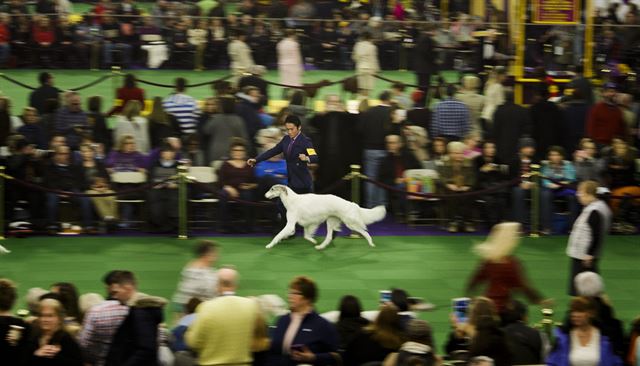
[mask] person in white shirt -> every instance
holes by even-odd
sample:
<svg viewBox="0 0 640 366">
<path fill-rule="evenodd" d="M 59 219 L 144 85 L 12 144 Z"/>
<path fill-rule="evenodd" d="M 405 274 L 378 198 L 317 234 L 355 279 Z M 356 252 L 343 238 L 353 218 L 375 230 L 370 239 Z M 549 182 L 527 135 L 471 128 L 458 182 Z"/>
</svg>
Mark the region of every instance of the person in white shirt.
<svg viewBox="0 0 640 366">
<path fill-rule="evenodd" d="M 173 299 L 174 311 L 179 315 L 183 315 L 185 305 L 194 297 L 204 301 L 212 299 L 217 296 L 217 271 L 213 268 L 218 258 L 218 246 L 214 242 L 207 240 L 202 240 L 198 244 L 194 251 L 196 258 L 188 263 L 183 269 L 181 273 L 181 279 L 174 294 Z"/>
<path fill-rule="evenodd" d="M 228 54 L 230 61 L 230 69 L 233 75 L 232 83 L 235 85 L 243 73 L 247 72 L 251 67 L 255 65 L 249 46 L 246 43 L 246 35 L 241 31 L 237 31 L 237 34 L 232 39 L 227 48 Z"/>
<path fill-rule="evenodd" d="M 378 57 L 378 50 L 376 45 L 371 40 L 371 35 L 367 32 L 363 32 L 361 36 L 361 40 L 356 43 L 353 50 L 352 58 L 355 63 L 356 73 L 358 77 L 358 86 L 359 92 L 362 97 L 368 97 L 373 90 L 375 85 L 375 80 L 374 76 L 380 69 Z"/>
<path fill-rule="evenodd" d="M 286 37 L 277 43 L 278 65 L 279 75 L 281 84 L 296 86 L 301 86 L 304 69 L 302 55 L 301 57 L 300 45 L 297 40 L 296 34 L 294 29 L 288 29 L 286 32 Z"/>
</svg>

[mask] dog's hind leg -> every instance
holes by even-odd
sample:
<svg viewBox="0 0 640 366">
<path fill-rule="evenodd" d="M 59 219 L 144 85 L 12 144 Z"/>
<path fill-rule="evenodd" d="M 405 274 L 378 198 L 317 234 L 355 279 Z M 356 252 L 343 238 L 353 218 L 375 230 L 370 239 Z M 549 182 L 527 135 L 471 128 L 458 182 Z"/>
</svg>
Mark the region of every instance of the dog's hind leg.
<svg viewBox="0 0 640 366">
<path fill-rule="evenodd" d="M 340 224 L 341 224 L 340 220 L 336 218 L 330 217 L 327 221 L 327 234 L 323 242 L 319 245 L 315 246 L 316 250 L 321 250 L 327 247 L 331 242 L 333 238 L 333 232 L 339 230 L 340 228 Z"/>
<path fill-rule="evenodd" d="M 354 231 L 363 236 L 371 247 L 375 247 L 375 245 L 372 240 L 371 236 L 369 234 L 366 230 L 366 228 L 364 228 L 357 224 L 351 223 L 345 223 L 347 227 L 353 231 Z"/>
<path fill-rule="evenodd" d="M 277 244 L 283 239 L 292 235 L 295 233 L 295 222 L 291 221 L 288 221 L 286 225 L 272 240 L 265 248 L 269 249 L 273 247 Z"/>
<path fill-rule="evenodd" d="M 1 245 L 0 246 L 0 254 L 6 254 L 10 253 L 10 251 Z"/>
<path fill-rule="evenodd" d="M 304 227 L 304 238 L 310 242 L 314 244 L 318 244 L 314 237 L 315 234 L 319 226 L 320 225 L 314 224 L 312 224 L 312 225 Z"/>
</svg>

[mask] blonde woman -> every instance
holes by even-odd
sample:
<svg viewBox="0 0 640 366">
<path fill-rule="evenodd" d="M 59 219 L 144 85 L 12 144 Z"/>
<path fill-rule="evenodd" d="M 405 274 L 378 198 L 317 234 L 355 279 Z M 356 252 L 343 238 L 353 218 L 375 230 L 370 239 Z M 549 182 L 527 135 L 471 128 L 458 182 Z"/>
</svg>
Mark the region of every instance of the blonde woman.
<svg viewBox="0 0 640 366">
<path fill-rule="evenodd" d="M 161 146 L 167 137 L 173 137 L 178 136 L 177 122 L 173 116 L 165 111 L 163 104 L 163 99 L 160 97 L 154 97 L 152 110 L 148 117 L 148 135 L 149 133 L 152 148 L 157 148 Z"/>
<path fill-rule="evenodd" d="M 45 299 L 39 302 L 39 314 L 35 324 L 35 329 L 29 343 L 27 365 L 76 366 L 81 366 L 83 365 L 80 347 L 73 337 L 66 329 L 64 325 L 65 313 L 62 304 L 58 301 L 54 299 Z"/>
<path fill-rule="evenodd" d="M 485 85 L 484 92 L 485 100 L 481 115 L 481 119 L 484 120 L 485 125 L 485 129 L 493 125 L 493 116 L 498 106 L 504 104 L 505 98 L 505 93 L 503 83 L 506 80 L 507 74 L 505 67 L 497 67 L 492 70 Z"/>
<path fill-rule="evenodd" d="M 142 104 L 136 100 L 131 100 L 126 103 L 120 116 L 117 116 L 117 121 L 113 132 L 114 140 L 117 141 L 124 135 L 132 135 L 135 139 L 138 150 L 143 153 L 148 153 L 150 149 L 150 144 L 148 124 L 147 119 L 141 116 Z"/>
</svg>

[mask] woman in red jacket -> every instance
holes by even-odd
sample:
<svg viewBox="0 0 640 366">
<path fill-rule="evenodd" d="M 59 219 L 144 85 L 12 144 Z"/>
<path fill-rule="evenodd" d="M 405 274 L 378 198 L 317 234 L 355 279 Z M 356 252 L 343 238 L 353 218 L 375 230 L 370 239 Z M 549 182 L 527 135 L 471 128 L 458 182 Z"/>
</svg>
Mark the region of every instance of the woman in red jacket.
<svg viewBox="0 0 640 366">
<path fill-rule="evenodd" d="M 126 74 L 123 87 L 117 89 L 116 94 L 116 100 L 119 100 L 118 105 L 114 106 L 108 115 L 121 114 L 123 108 L 129 100 L 136 100 L 140 102 L 143 107 L 145 104 L 145 97 L 144 90 L 137 87 L 136 82 L 136 77 L 132 74 Z"/>
</svg>

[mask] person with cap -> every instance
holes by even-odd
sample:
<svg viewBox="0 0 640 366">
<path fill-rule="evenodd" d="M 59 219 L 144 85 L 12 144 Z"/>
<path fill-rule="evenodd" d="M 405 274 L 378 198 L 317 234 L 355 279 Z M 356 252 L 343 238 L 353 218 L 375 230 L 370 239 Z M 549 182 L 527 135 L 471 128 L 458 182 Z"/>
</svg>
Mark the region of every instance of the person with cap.
<svg viewBox="0 0 640 366">
<path fill-rule="evenodd" d="M 529 175 L 532 171 L 531 166 L 539 163 L 535 158 L 535 142 L 532 138 L 526 137 L 518 139 L 518 151 L 517 158 L 510 160 L 509 169 L 509 173 L 512 179 L 521 178 L 520 184 L 512 188 L 512 212 L 513 220 L 524 224 L 526 221 L 526 204 L 525 199 L 531 190 L 533 183 Z"/>
<path fill-rule="evenodd" d="M 529 283 L 520 260 L 513 253 L 520 241 L 519 233 L 521 229 L 521 224 L 514 222 L 505 222 L 494 226 L 486 240 L 482 243 L 475 246 L 474 251 L 483 259 L 469 281 L 466 290 L 466 294 L 472 294 L 477 287 L 483 283 L 488 283 L 484 295 L 494 301 L 499 314 L 503 315 L 515 292 L 521 292 L 533 303 L 537 304 L 543 302 L 543 296 Z"/>
<path fill-rule="evenodd" d="M 264 152 L 255 158 L 248 159 L 247 163 L 251 166 L 255 166 L 255 164 L 268 159 L 278 154 L 282 153 L 287 163 L 287 168 L 288 186 L 295 192 L 299 194 L 310 193 L 313 191 L 313 183 L 311 174 L 308 167 L 309 164 L 316 164 L 318 161 L 318 156 L 314 148 L 311 140 L 302 133 L 300 118 L 292 115 L 286 116 L 285 125 L 287 133 L 277 145 L 271 149 Z"/>
<path fill-rule="evenodd" d="M 596 194 L 599 184 L 594 181 L 584 181 L 579 184 L 576 195 L 579 201 L 584 207 L 581 213 L 575 221 L 569 237 L 566 253 L 571 259 L 570 285 L 569 292 L 571 296 L 576 296 L 576 291 L 574 279 L 579 273 L 586 271 L 590 271 L 598 273 L 598 264 L 602 249 L 605 237 L 611 227 L 612 213 L 605 202 L 597 198 Z"/>
<path fill-rule="evenodd" d="M 610 145 L 614 137 L 621 137 L 626 138 L 628 134 L 626 128 L 621 109 L 617 106 L 616 102 L 617 86 L 613 83 L 609 82 L 604 84 L 601 94 L 602 100 L 594 105 L 589 112 L 586 127 L 586 136 L 595 141 L 599 149 L 606 145 Z"/>
</svg>

